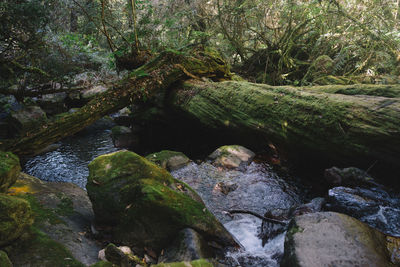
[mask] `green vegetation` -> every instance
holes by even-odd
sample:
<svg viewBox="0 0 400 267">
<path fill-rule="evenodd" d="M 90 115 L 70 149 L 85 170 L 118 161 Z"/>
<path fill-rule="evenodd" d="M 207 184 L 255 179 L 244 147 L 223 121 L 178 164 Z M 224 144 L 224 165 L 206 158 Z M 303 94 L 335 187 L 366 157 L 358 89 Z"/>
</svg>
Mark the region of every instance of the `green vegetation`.
<svg viewBox="0 0 400 267">
<path fill-rule="evenodd" d="M 5 192 L 10 186 L 14 184 L 21 170 L 19 159 L 17 156 L 10 152 L 6 152 L 0 151 L 0 192 Z"/>
</svg>

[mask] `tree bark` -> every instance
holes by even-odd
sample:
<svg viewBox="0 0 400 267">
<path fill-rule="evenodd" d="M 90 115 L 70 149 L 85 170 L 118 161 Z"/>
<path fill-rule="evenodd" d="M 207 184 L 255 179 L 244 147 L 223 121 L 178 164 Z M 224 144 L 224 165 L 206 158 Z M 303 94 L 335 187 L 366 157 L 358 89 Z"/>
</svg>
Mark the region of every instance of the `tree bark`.
<svg viewBox="0 0 400 267">
<path fill-rule="evenodd" d="M 352 164 L 357 163 L 371 164 L 376 161 L 394 166 L 398 165 L 400 157 L 400 98 L 390 98 L 375 96 L 334 94 L 317 92 L 309 88 L 287 87 L 276 87 L 245 82 L 236 82 L 230 81 L 218 83 L 208 83 L 196 81 L 185 82 L 182 87 L 174 91 L 169 98 L 169 105 L 181 113 L 188 115 L 193 120 L 197 120 L 205 127 L 229 133 L 236 132 L 245 133 L 241 144 L 252 144 L 256 147 L 262 147 L 270 142 L 276 145 L 291 155 L 312 155 L 332 159 L 334 163 Z M 355 86 L 346 86 L 351 89 Z"/>
<path fill-rule="evenodd" d="M 91 100 L 88 104 L 82 107 L 78 112 L 61 116 L 49 123 L 41 126 L 25 134 L 26 135 L 15 140 L 7 140 L 0 143 L 0 150 L 11 151 L 19 155 L 33 154 L 40 149 L 65 137 L 76 133 L 105 115 L 115 112 L 126 106 L 136 102 L 153 101 L 158 98 L 163 96 L 170 85 L 188 76 L 219 77 L 230 75 L 229 68 L 216 52 L 200 49 L 194 49 L 187 53 L 172 51 L 164 52 L 156 58 L 142 67 L 134 71 L 107 91 Z"/>
</svg>

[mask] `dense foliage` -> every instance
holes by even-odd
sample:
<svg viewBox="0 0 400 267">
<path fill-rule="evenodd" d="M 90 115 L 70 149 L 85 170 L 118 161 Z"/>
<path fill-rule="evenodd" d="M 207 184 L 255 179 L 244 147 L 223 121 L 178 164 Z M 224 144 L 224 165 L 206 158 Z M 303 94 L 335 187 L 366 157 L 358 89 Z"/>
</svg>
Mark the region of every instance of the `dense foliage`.
<svg viewBox="0 0 400 267">
<path fill-rule="evenodd" d="M 283 84 L 301 85 L 332 83 L 346 84 L 363 82 L 374 83 L 397 82 L 400 38 L 399 31 L 399 0 L 309 0 L 103 0 L 53 0 L 49 1 L 29 0 L 5 1 L 0 2 L 0 62 L 2 86 L 40 81 L 47 77 L 61 77 L 87 69 L 134 68 L 149 59 L 151 54 L 167 48 L 175 49 L 196 43 L 214 46 L 233 64 L 235 71 L 252 81 L 276 85 Z"/>
</svg>

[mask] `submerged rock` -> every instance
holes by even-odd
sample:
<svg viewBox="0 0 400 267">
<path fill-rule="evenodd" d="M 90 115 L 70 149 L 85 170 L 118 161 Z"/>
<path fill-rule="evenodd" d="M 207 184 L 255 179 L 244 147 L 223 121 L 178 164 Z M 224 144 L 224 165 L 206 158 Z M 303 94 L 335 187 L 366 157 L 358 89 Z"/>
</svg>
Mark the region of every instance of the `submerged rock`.
<svg viewBox="0 0 400 267">
<path fill-rule="evenodd" d="M 135 153 L 127 151 L 119 151 L 114 153 L 103 155 L 97 158 L 89 164 L 89 175 L 86 188 L 93 205 L 97 223 L 111 225 L 113 241 L 129 244 L 139 248 L 148 247 L 158 252 L 167 245 L 183 228 L 189 227 L 197 231 L 207 240 L 213 240 L 224 246 L 235 246 L 236 242 L 225 228 L 205 207 L 197 193 L 184 183 L 173 178 L 168 172 Z"/>
<path fill-rule="evenodd" d="M 29 227 L 33 222 L 33 217 L 30 205 L 28 202 L 22 199 L 10 196 L 4 194 L 0 194 L 0 247 L 8 244 L 20 237 Z"/>
<path fill-rule="evenodd" d="M 146 156 L 146 158 L 159 166 L 170 171 L 176 170 L 186 165 L 190 162 L 190 159 L 185 155 L 181 152 L 172 151 L 168 150 L 162 150 L 162 151 L 155 153 L 150 154 Z"/>
<path fill-rule="evenodd" d="M 181 230 L 171 245 L 164 249 L 164 254 L 160 256 L 158 262 L 169 262 L 190 261 L 203 258 L 211 258 L 215 256 L 212 250 L 208 245 L 201 235 L 192 229 L 186 228 Z"/>
<path fill-rule="evenodd" d="M 255 155 L 252 151 L 242 146 L 236 145 L 226 145 L 228 146 L 223 146 L 214 151 L 214 152 L 207 157 L 212 160 L 215 165 L 220 166 L 227 168 L 233 169 L 247 166 L 251 162 Z"/>
<path fill-rule="evenodd" d="M 400 236 L 400 197 L 392 196 L 387 192 L 380 188 L 370 188 L 372 189 L 358 188 L 336 187 L 328 191 L 329 196 L 326 208 L 328 210 L 344 213 L 356 218 L 381 231 L 387 234 L 395 236 Z"/>
<path fill-rule="evenodd" d="M 0 151 L 0 192 L 6 192 L 8 188 L 14 184 L 21 170 L 20 162 L 18 157 L 10 152 L 4 152 Z"/>
<path fill-rule="evenodd" d="M 391 266 L 390 257 L 385 248 L 386 240 L 385 235 L 371 228 L 358 220 L 343 214 L 331 212 L 319 212 L 295 217 L 290 224 L 285 241 L 285 251 L 282 266 L 302 266 L 306 267 L 313 266 Z"/>
</svg>

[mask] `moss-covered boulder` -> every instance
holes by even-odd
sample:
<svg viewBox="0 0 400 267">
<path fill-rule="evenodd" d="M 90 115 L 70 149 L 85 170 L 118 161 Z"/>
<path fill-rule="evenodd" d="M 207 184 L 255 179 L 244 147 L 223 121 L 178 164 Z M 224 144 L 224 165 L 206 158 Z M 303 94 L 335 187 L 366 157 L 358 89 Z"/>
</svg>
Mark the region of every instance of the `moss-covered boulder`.
<svg viewBox="0 0 400 267">
<path fill-rule="evenodd" d="M 21 170 L 20 163 L 18 157 L 10 152 L 4 152 L 0 151 L 0 192 L 5 192 L 10 186 L 14 184 Z"/>
<path fill-rule="evenodd" d="M 89 231 L 91 223 L 94 219 L 92 208 L 90 201 L 85 190 L 71 183 L 55 182 L 46 182 L 32 176 L 21 173 L 16 182 L 7 192 L 15 198 L 28 201 L 32 210 L 34 218 L 34 223 L 31 227 L 31 231 L 20 238 L 12 244 L 13 248 L 9 252 L 9 257 L 16 266 L 47 266 L 82 266 L 82 264 L 88 266 L 97 262 L 98 252 L 101 248 L 101 245 L 93 239 Z"/>
<path fill-rule="evenodd" d="M 97 223 L 112 225 L 113 242 L 120 242 L 137 247 L 149 247 L 157 251 L 167 246 L 180 230 L 189 227 L 197 231 L 207 240 L 212 240 L 224 246 L 235 246 L 236 242 L 223 226 L 207 209 L 202 202 L 200 197 L 186 184 L 174 178 L 165 170 L 144 158 L 132 152 L 126 151 L 120 151 L 100 156 L 89 164 L 89 175 L 86 188 L 92 203 Z"/>
<path fill-rule="evenodd" d="M 9 258 L 8 257 L 7 253 L 4 253 L 6 252 L 0 250 L 0 266 L 3 267 L 11 267 L 13 266 Z"/>
<path fill-rule="evenodd" d="M 162 151 L 155 153 L 150 154 L 146 156 L 146 158 L 159 166 L 170 171 L 178 169 L 186 165 L 190 162 L 190 159 L 185 155 L 181 152 L 172 151 L 168 150 L 162 150 Z"/>
<path fill-rule="evenodd" d="M 33 217 L 30 205 L 27 201 L 11 196 L 0 194 L 0 246 L 8 244 L 21 236 L 33 222 Z"/>
<path fill-rule="evenodd" d="M 384 266 L 392 266 L 391 257 L 386 249 L 386 238 L 384 234 L 371 228 L 367 225 L 349 216 L 343 214 L 331 212 L 316 212 L 318 213 L 307 214 L 295 217 L 290 224 L 285 240 L 285 244 L 284 257 L 282 266 L 288 266 L 292 267 L 299 266 Z"/>
<path fill-rule="evenodd" d="M 183 262 L 185 261 L 180 262 L 166 263 L 162 263 L 155 265 L 151 265 L 151 267 L 212 267 L 215 265 L 210 262 L 204 259 L 200 259 L 198 260 L 197 260 L 189 262 Z"/>
<path fill-rule="evenodd" d="M 242 146 L 236 145 L 228 145 L 220 147 L 207 157 L 216 165 L 221 166 L 227 168 L 236 168 L 243 167 L 247 165 L 251 162 L 255 155 L 255 153 L 248 149 Z"/>
</svg>

